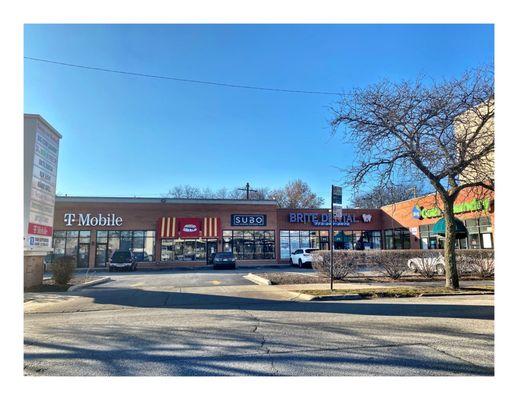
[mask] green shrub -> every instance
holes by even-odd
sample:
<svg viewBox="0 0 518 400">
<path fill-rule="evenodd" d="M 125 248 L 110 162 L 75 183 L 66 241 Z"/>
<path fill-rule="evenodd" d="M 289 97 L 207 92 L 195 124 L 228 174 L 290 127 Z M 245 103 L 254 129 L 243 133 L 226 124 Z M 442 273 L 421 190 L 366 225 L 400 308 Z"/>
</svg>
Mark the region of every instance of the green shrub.
<svg viewBox="0 0 518 400">
<path fill-rule="evenodd" d="M 57 284 L 62 285 L 67 285 L 72 278 L 74 274 L 75 266 L 76 262 L 74 257 L 70 256 L 63 256 L 55 259 L 52 263 L 52 273 L 53 279 Z"/>
</svg>

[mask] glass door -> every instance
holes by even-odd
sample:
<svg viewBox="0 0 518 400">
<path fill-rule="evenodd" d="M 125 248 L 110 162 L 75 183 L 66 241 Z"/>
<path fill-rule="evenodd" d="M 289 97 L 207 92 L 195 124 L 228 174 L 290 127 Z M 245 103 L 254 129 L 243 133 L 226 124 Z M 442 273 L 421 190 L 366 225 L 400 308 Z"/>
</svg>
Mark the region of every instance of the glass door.
<svg viewBox="0 0 518 400">
<path fill-rule="evenodd" d="M 77 268 L 88 268 L 89 266 L 89 255 L 90 245 L 88 244 L 79 244 L 77 260 Z"/>
<path fill-rule="evenodd" d="M 217 240 L 207 240 L 207 244 L 206 259 L 207 264 L 212 264 L 214 255 L 217 251 Z"/>
</svg>

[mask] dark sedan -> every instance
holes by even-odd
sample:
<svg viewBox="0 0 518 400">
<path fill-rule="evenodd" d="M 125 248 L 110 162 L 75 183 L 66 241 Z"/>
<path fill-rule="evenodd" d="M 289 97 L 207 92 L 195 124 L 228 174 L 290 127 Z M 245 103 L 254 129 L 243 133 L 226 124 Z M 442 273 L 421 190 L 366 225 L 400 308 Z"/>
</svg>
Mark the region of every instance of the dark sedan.
<svg viewBox="0 0 518 400">
<path fill-rule="evenodd" d="M 235 269 L 236 265 L 236 259 L 232 252 L 219 252 L 214 255 L 213 261 L 213 265 L 214 269 L 224 269 L 228 268 L 231 269 Z"/>
</svg>

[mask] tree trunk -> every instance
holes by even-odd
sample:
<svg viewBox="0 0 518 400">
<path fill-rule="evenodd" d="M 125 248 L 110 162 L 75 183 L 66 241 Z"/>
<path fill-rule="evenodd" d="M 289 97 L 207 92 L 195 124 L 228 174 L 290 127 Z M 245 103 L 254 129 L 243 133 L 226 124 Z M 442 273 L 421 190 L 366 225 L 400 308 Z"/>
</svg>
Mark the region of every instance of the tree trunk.
<svg viewBox="0 0 518 400">
<path fill-rule="evenodd" d="M 459 279 L 456 264 L 455 243 L 456 239 L 455 230 L 455 226 L 453 208 L 453 200 L 444 201 L 445 236 L 445 247 L 444 251 L 445 265 L 445 279 L 446 277 L 445 287 L 453 289 L 459 289 Z"/>
</svg>

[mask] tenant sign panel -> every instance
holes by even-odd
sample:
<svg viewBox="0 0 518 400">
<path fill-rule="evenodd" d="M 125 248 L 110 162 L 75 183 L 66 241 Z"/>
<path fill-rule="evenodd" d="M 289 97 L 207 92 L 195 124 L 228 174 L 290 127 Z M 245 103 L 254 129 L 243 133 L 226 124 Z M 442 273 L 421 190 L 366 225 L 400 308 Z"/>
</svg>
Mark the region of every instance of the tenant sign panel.
<svg viewBox="0 0 518 400">
<path fill-rule="evenodd" d="M 56 184 L 60 135 L 45 124 L 41 118 L 36 116 L 26 116 L 24 132 L 25 147 L 24 152 L 24 175 L 25 190 L 24 197 L 24 224 L 24 250 L 48 252 L 52 250 L 52 241 Z"/>
</svg>

